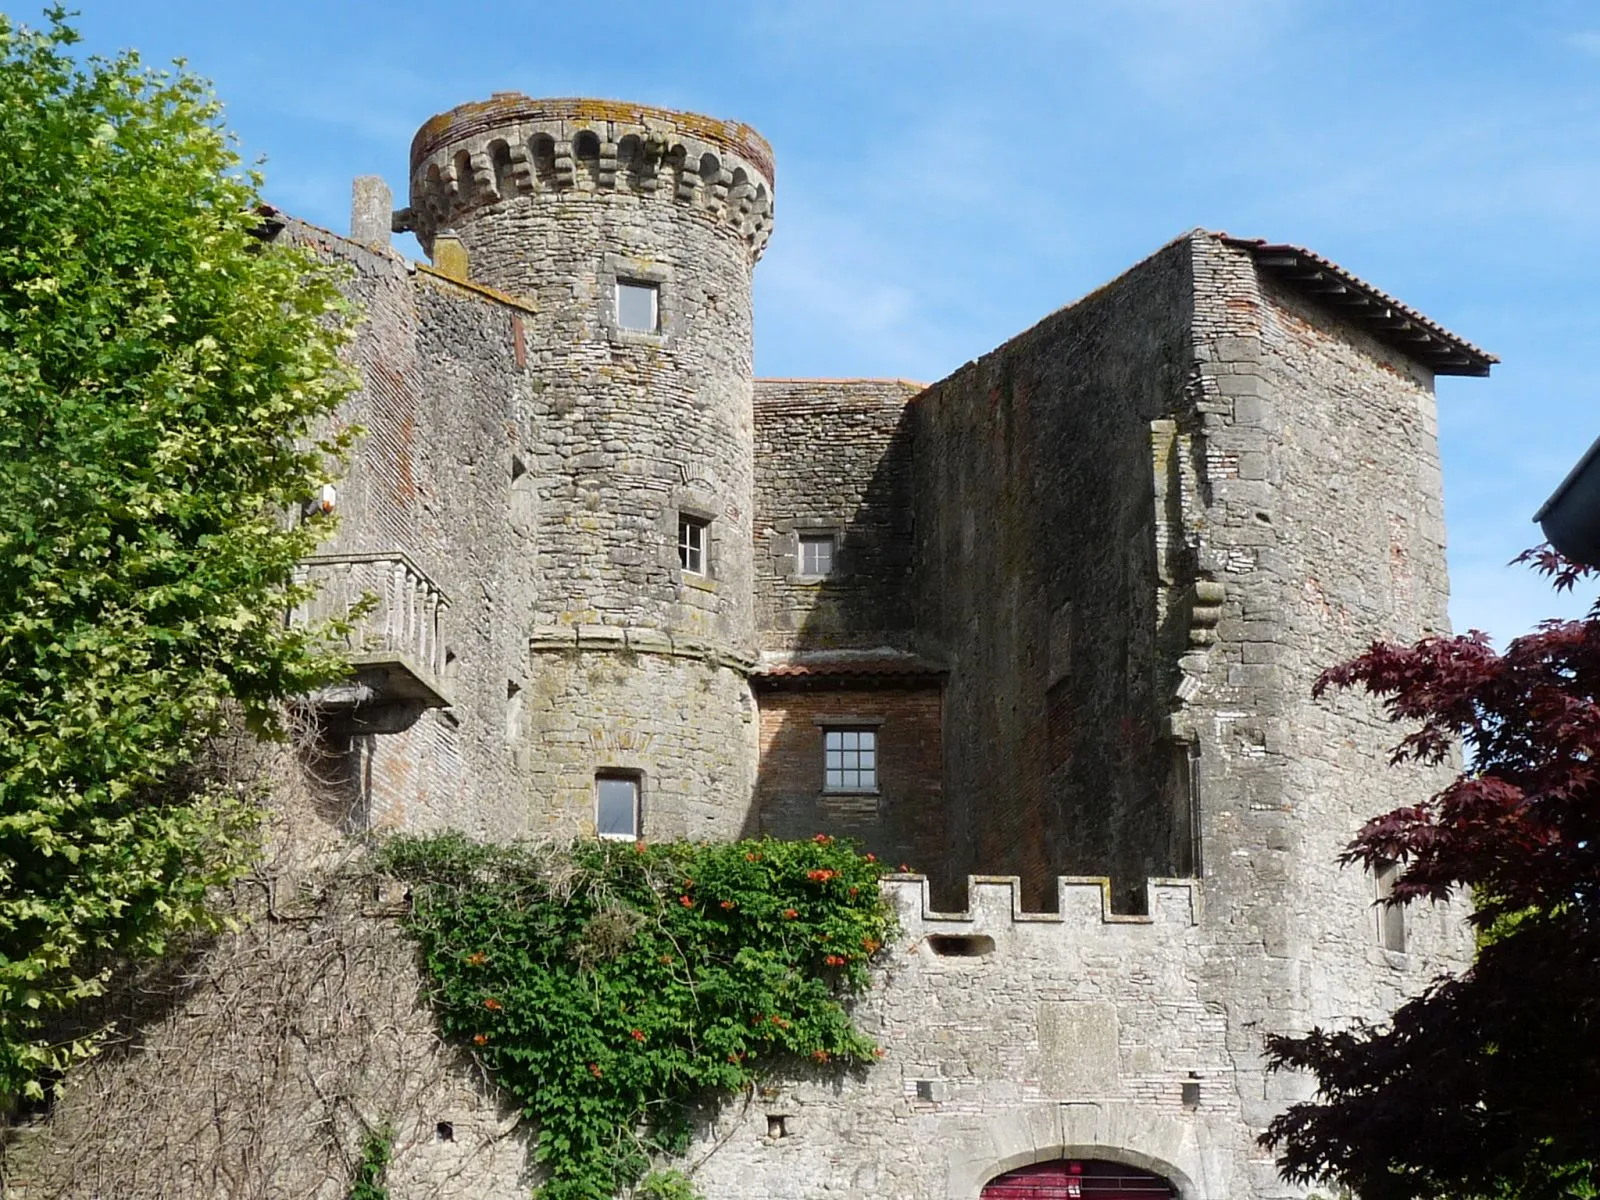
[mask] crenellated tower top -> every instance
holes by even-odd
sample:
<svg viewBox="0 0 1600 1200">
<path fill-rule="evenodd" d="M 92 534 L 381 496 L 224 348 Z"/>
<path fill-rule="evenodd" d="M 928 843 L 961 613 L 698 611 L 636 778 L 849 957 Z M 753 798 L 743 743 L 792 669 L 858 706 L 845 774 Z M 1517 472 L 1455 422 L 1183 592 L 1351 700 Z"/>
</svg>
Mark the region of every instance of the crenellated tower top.
<svg viewBox="0 0 1600 1200">
<path fill-rule="evenodd" d="M 749 126 L 701 115 L 618 101 L 575 98 L 537 99 L 505 91 L 488 100 L 463 105 L 431 118 L 418 131 L 411 146 L 411 207 L 396 215 L 396 227 L 412 229 L 430 255 L 435 234 L 458 224 L 476 209 L 514 197 L 551 193 L 629 193 L 642 198 L 661 198 L 693 211 L 743 237 L 753 264 L 765 247 L 772 226 L 774 173 L 771 146 Z"/>
</svg>

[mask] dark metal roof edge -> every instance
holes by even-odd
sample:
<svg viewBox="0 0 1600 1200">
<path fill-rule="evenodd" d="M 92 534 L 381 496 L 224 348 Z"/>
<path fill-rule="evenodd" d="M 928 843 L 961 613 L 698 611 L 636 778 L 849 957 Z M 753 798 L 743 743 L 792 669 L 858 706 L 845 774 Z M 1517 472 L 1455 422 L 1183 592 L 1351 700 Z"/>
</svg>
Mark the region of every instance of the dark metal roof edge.
<svg viewBox="0 0 1600 1200">
<path fill-rule="evenodd" d="M 1499 358 L 1438 324 L 1430 318 L 1307 247 L 1214 233 L 1223 244 L 1251 252 L 1260 267 L 1358 325 L 1378 320 L 1399 322 L 1370 329 L 1371 334 L 1440 374 L 1486 377 Z M 1335 293 L 1355 293 L 1356 300 L 1334 301 L 1326 297 Z M 1382 306 L 1384 313 L 1358 311 L 1371 306 Z M 1436 341 L 1441 344 L 1437 350 L 1424 350 L 1423 345 Z M 1309 286 L 1317 282 L 1333 282 L 1334 288 Z"/>
<path fill-rule="evenodd" d="M 1600 456 L 1600 437 L 1597 437 L 1538 510 L 1532 518 L 1534 522 L 1541 523 L 1572 486 Z"/>
</svg>

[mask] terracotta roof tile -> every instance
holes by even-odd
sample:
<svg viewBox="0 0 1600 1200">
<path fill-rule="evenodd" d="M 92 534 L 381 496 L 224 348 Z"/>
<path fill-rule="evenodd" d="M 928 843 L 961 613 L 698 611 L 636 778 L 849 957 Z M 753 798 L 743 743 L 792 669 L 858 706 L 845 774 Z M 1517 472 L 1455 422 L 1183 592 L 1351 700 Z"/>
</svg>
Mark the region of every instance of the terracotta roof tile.
<svg viewBox="0 0 1600 1200">
<path fill-rule="evenodd" d="M 911 655 L 866 655 L 823 654 L 803 656 L 787 661 L 762 663 L 751 672 L 753 676 L 761 678 L 788 678 L 929 677 L 946 673 L 945 667 Z"/>
<path fill-rule="evenodd" d="M 1296 245 L 1215 234 L 1222 243 L 1251 252 L 1259 268 L 1369 331 L 1377 339 L 1395 347 L 1438 374 L 1486 376 L 1498 358 L 1440 326 L 1436 322 L 1313 251 Z"/>
</svg>

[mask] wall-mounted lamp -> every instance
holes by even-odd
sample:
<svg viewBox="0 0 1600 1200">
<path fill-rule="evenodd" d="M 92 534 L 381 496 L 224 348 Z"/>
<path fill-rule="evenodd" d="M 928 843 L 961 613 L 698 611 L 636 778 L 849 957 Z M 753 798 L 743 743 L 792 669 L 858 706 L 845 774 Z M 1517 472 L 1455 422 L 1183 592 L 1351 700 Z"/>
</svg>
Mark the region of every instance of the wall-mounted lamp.
<svg viewBox="0 0 1600 1200">
<path fill-rule="evenodd" d="M 337 503 L 337 490 L 333 484 L 329 483 L 320 486 L 314 494 L 312 498 L 305 503 L 303 510 L 306 516 L 331 514 L 335 510 Z"/>
</svg>

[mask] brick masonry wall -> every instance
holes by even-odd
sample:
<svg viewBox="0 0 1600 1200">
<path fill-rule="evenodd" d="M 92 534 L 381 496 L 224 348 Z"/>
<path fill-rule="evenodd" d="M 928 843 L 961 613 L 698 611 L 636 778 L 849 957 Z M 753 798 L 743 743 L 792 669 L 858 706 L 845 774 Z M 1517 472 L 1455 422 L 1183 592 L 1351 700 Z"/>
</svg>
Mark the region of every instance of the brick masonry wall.
<svg viewBox="0 0 1600 1200">
<path fill-rule="evenodd" d="M 526 676 L 528 612 L 536 587 L 527 551 L 532 526 L 514 522 L 512 476 L 514 449 L 529 437 L 536 378 L 517 361 L 517 330 L 525 310 L 484 293 L 407 266 L 398 255 L 368 248 L 308 226 L 293 226 L 287 235 L 351 267 L 349 290 L 367 311 L 352 352 L 365 384 L 340 417 L 365 429 L 339 483 L 338 525 L 323 551 L 335 555 L 404 551 L 450 600 L 441 620 L 449 710 L 426 710 L 402 732 L 357 739 L 347 776 L 358 784 L 351 801 L 352 827 L 460 828 L 480 836 L 515 837 L 530 829 L 505 742 L 507 680 Z"/>
<path fill-rule="evenodd" d="M 794 651 L 910 645 L 912 625 L 910 581 L 914 512 L 912 493 L 913 440 L 909 406 L 921 385 L 898 380 L 769 380 L 755 383 L 756 489 L 755 558 L 756 616 L 762 650 Z M 831 535 L 835 540 L 835 569 L 826 579 L 801 576 L 797 540 L 805 533 Z"/>
<path fill-rule="evenodd" d="M 856 839 L 886 862 L 916 866 L 940 864 L 944 849 L 941 743 L 941 691 L 937 684 L 866 687 L 820 681 L 806 686 L 763 684 L 756 695 L 760 714 L 760 763 L 755 792 L 756 832 L 782 838 L 807 838 L 819 832 Z M 878 792 L 871 795 L 828 794 L 824 790 L 824 722 L 848 724 L 850 719 L 868 722 L 877 734 Z"/>
</svg>

